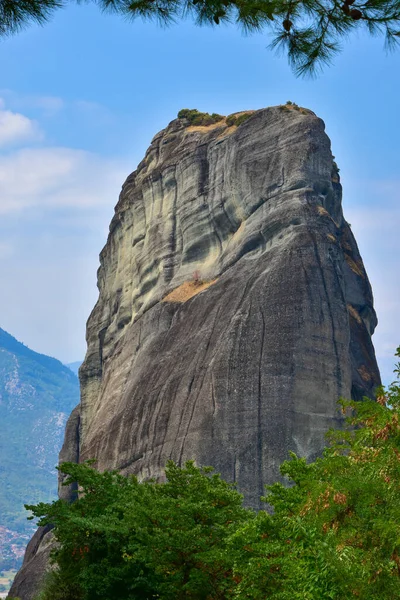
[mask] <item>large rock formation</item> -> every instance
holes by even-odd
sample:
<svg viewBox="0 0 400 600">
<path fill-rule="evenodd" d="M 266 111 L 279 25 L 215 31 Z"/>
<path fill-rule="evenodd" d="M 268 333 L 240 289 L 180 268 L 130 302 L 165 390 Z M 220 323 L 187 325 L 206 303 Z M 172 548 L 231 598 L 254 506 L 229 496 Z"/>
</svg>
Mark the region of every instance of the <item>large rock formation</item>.
<svg viewBox="0 0 400 600">
<path fill-rule="evenodd" d="M 338 422 L 337 398 L 370 396 L 380 380 L 371 339 L 376 322 L 371 290 L 353 235 L 341 212 L 341 187 L 323 122 L 307 109 L 276 107 L 253 112 L 240 126 L 230 126 L 223 120 L 208 126 L 191 126 L 186 119 L 174 120 L 154 138 L 144 160 L 124 184 L 101 259 L 98 277 L 99 299 L 87 323 L 88 354 L 80 370 L 81 388 L 80 416 L 74 413 L 63 452 L 80 460 L 95 458 L 100 469 L 119 469 L 124 473 L 161 477 L 165 463 L 170 458 L 181 463 L 194 457 L 198 463 L 214 466 L 228 480 L 236 481 L 248 504 L 258 508 L 264 484 L 279 478 L 279 465 L 292 450 L 312 460 L 323 449 L 325 431 Z"/>
</svg>

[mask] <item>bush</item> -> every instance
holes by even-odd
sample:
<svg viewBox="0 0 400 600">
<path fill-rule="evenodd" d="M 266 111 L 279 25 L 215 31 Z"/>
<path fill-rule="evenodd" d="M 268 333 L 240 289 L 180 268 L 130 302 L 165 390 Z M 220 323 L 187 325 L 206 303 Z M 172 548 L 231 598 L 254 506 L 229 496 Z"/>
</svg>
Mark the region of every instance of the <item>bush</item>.
<svg viewBox="0 0 400 600">
<path fill-rule="evenodd" d="M 322 457 L 311 464 L 291 453 L 291 459 L 282 463 L 281 472 L 292 485 L 288 487 L 279 483 L 269 486 L 265 500 L 274 510 L 273 516 L 261 512 L 253 522 L 246 523 L 232 538 L 232 553 L 236 552 L 234 573 L 239 582 L 236 597 L 256 600 L 323 599 L 341 600 L 355 597 L 365 600 L 390 600 L 399 596 L 400 582 L 400 363 L 396 366 L 397 381 L 386 389 L 377 390 L 377 402 L 365 398 L 363 402 L 340 400 L 340 405 L 345 420 L 342 428 L 328 433 L 329 445 Z M 396 354 L 400 358 L 400 347 Z"/>
<path fill-rule="evenodd" d="M 179 119 L 183 119 L 185 118 L 189 120 L 195 116 L 197 114 L 199 114 L 199 110 L 198 112 L 197 109 L 181 109 L 178 113 L 178 115 L 177 115 Z"/>
<path fill-rule="evenodd" d="M 178 119 L 185 119 L 188 121 L 188 125 L 199 126 L 208 126 L 223 120 L 225 117 L 217 113 L 203 113 L 195 109 L 181 109 L 178 114 Z M 226 123 L 229 127 L 234 125 L 238 126 L 248 119 L 253 113 L 244 113 L 238 116 L 233 114 L 226 117 Z"/>
<path fill-rule="evenodd" d="M 67 482 L 78 482 L 83 495 L 72 505 L 60 500 L 50 504 L 40 504 L 31 508 L 42 524 L 53 522 L 55 536 L 60 545 L 52 554 L 58 569 L 47 581 L 39 600 L 143 600 L 157 598 L 165 600 L 227 598 L 235 584 L 232 572 L 233 564 L 226 551 L 228 537 L 239 524 L 255 516 L 252 510 L 242 508 L 242 497 L 231 484 L 225 482 L 209 468 L 198 468 L 190 461 L 181 469 L 171 462 L 166 467 L 166 483 L 145 482 L 139 483 L 136 477 L 124 477 L 114 472 L 99 473 L 86 464 L 64 463 L 60 468 L 68 477 Z"/>
<path fill-rule="evenodd" d="M 235 114 L 229 115 L 226 119 L 226 124 L 229 126 L 239 126 L 249 118 L 251 117 L 253 113 L 242 113 L 241 115 L 237 116 Z"/>
<path fill-rule="evenodd" d="M 288 112 L 292 110 L 295 110 L 299 112 L 304 115 L 313 114 L 310 110 L 305 108 L 301 107 L 295 103 L 290 101 L 287 101 L 285 105 L 280 105 L 279 108 L 282 111 L 286 111 Z"/>
<path fill-rule="evenodd" d="M 211 116 L 209 113 L 203 113 L 195 109 L 183 109 L 178 112 L 178 119 L 187 119 L 190 125 L 203 126 L 207 126 L 215 123 L 221 121 L 224 117 L 214 112 Z"/>
<path fill-rule="evenodd" d="M 239 126 L 248 119 L 252 116 L 252 113 L 244 113 L 242 114 L 236 118 L 236 126 Z"/>
<path fill-rule="evenodd" d="M 213 124 L 215 122 L 211 115 L 207 113 L 198 113 L 192 120 L 191 118 L 191 123 L 192 125 L 205 126 Z"/>
<path fill-rule="evenodd" d="M 281 472 L 290 486 L 279 483 L 268 486 L 265 501 L 274 512 L 261 511 L 257 514 L 241 506 L 242 498 L 232 485 L 225 482 L 209 468 L 197 468 L 191 461 L 182 469 L 170 461 L 166 468 L 166 483 L 140 482 L 134 477 L 124 477 L 115 472 L 98 473 L 86 464 L 65 463 L 60 469 L 69 477 L 65 484 L 78 483 L 83 494 L 72 505 L 62 501 L 28 507 L 44 526 L 52 522 L 59 547 L 52 554 L 58 570 L 49 576 L 39 600 L 219 600 L 341 600 L 355 597 L 364 600 L 392 600 L 399 597 L 400 579 L 400 362 L 396 367 L 397 380 L 386 390 L 378 389 L 376 401 L 359 402 L 340 400 L 339 404 L 343 417 L 341 428 L 328 434 L 329 444 L 322 457 L 311 463 L 293 453 L 282 465 Z"/>
</svg>

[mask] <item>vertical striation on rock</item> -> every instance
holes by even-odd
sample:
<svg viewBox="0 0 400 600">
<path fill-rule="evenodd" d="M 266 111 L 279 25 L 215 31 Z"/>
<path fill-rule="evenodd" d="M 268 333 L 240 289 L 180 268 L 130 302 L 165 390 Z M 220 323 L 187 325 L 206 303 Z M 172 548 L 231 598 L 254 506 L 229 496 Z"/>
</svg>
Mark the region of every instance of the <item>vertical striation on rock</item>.
<svg viewBox="0 0 400 600">
<path fill-rule="evenodd" d="M 358 398 L 371 396 L 380 379 L 371 338 L 376 322 L 371 289 L 354 237 L 342 214 L 341 200 L 342 190 L 323 122 L 310 111 L 273 107 L 252 112 L 240 126 L 228 126 L 225 120 L 209 126 L 192 126 L 184 119 L 176 119 L 154 137 L 143 161 L 125 182 L 111 224 L 107 243 L 101 254 L 98 275 L 99 299 L 87 323 L 87 356 L 80 370 L 81 388 L 80 416 L 75 413 L 67 434 L 80 461 L 95 458 L 100 469 L 116 469 L 146 477 L 161 477 L 168 458 L 180 463 L 193 458 L 200 464 L 211 465 L 227 479 L 236 482 L 248 505 L 258 507 L 264 484 L 279 479 L 279 466 L 291 450 L 312 460 L 322 451 L 326 429 L 338 423 L 337 401 L 340 396 Z"/>
<path fill-rule="evenodd" d="M 340 185 L 323 122 L 310 111 L 283 110 L 278 107 L 255 111 L 241 126 L 228 128 L 224 121 L 208 127 L 191 127 L 183 118 L 174 121 L 153 140 L 144 160 L 123 186 L 101 260 L 98 278 L 100 296 L 87 325 L 88 353 L 81 371 L 81 459 L 96 458 L 100 469 L 116 468 L 145 476 L 161 476 L 167 458 L 182 462 L 191 458 L 212 465 L 226 477 L 237 482 L 248 503 L 257 507 L 264 484 L 279 477 L 278 468 L 291 449 L 312 459 L 323 447 L 325 431 L 337 420 L 336 403 L 340 396 L 369 396 L 379 379 L 371 338 L 376 322 L 370 286 L 352 232 L 342 216 Z"/>
</svg>

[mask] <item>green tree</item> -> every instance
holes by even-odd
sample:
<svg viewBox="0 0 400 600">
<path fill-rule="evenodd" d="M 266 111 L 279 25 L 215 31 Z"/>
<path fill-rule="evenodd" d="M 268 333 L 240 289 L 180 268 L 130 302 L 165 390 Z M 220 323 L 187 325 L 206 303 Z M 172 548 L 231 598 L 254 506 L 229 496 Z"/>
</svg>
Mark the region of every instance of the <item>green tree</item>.
<svg viewBox="0 0 400 600">
<path fill-rule="evenodd" d="M 266 600 L 341 600 L 355 597 L 361 600 L 392 600 L 400 595 L 400 362 L 396 367 L 397 380 L 387 390 L 379 389 L 376 401 L 340 401 L 343 418 L 342 428 L 328 433 L 329 444 L 322 457 L 311 464 L 293 454 L 280 468 L 289 485 L 278 483 L 268 486 L 265 499 L 269 509 L 258 513 L 242 508 L 242 496 L 209 468 L 198 469 L 191 461 L 182 469 L 170 462 L 166 467 L 166 483 L 140 482 L 134 477 L 125 478 L 117 473 L 98 473 L 88 465 L 63 464 L 61 468 L 69 477 L 67 483 L 78 482 L 82 493 L 73 505 L 61 501 L 29 507 L 43 524 L 52 523 L 59 546 L 52 554 L 58 568 L 49 577 L 39 600 L 126 600 L 158 598 L 162 600 Z"/>
<path fill-rule="evenodd" d="M 329 62 L 335 53 L 340 50 L 340 41 L 354 29 L 366 28 L 371 34 L 385 34 L 387 48 L 395 46 L 399 40 L 400 8 L 400 0 L 98 0 L 98 5 L 103 11 L 114 12 L 130 19 L 138 17 L 157 20 L 165 24 L 191 16 L 198 25 L 208 24 L 215 25 L 225 22 L 233 22 L 247 32 L 261 31 L 266 28 L 272 30 L 273 37 L 271 46 L 282 48 L 288 55 L 289 60 L 297 74 L 312 73 L 318 65 Z M 68 0 L 0 0 L 0 36 L 14 33 L 31 22 L 42 24 L 50 18 L 55 10 L 67 5 Z"/>
<path fill-rule="evenodd" d="M 28 507 L 42 524 L 52 523 L 59 546 L 52 555 L 58 567 L 48 578 L 40 600 L 127 600 L 159 597 L 168 600 L 190 598 L 199 600 L 228 598 L 235 584 L 232 573 L 232 562 L 226 551 L 226 539 L 239 524 L 254 517 L 254 512 L 242 508 L 242 497 L 236 490 L 208 468 L 200 469 L 190 462 L 182 469 L 171 462 L 166 466 L 166 483 L 144 482 L 140 484 L 135 476 L 126 478 L 114 472 L 98 473 L 88 465 L 63 464 L 60 469 L 69 476 L 68 481 L 78 482 L 82 493 L 77 501 L 72 504 L 59 500 L 51 504 L 40 504 Z"/>
<path fill-rule="evenodd" d="M 277 483 L 269 487 L 265 499 L 273 509 L 273 515 L 260 512 L 256 519 L 240 528 L 232 537 L 231 553 L 235 555 L 235 575 L 240 582 L 236 592 L 236 598 L 280 600 L 311 600 L 357 598 L 364 600 L 389 600 L 400 597 L 400 389 L 399 381 L 400 368 L 400 363 L 396 366 L 397 381 L 390 386 L 387 392 L 380 390 L 376 401 L 353 402 L 342 400 L 340 404 L 346 420 L 343 429 L 329 432 L 330 444 L 321 458 L 310 464 L 293 454 L 290 460 L 283 463 L 281 471 L 291 483 L 290 487 Z"/>
</svg>

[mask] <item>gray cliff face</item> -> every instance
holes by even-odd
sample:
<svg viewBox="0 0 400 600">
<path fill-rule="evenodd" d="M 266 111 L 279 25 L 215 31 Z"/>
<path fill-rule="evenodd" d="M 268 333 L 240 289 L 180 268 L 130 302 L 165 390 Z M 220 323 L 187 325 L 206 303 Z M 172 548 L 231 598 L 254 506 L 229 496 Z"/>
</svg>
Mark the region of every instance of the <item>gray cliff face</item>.
<svg viewBox="0 0 400 600">
<path fill-rule="evenodd" d="M 87 323 L 87 356 L 80 370 L 81 388 L 80 416 L 74 412 L 63 455 L 97 459 L 99 469 L 119 469 L 124 473 L 161 477 L 168 458 L 181 463 L 189 459 L 212 466 L 227 479 L 236 482 L 248 505 L 258 507 L 264 484 L 279 479 L 279 466 L 291 450 L 312 460 L 322 451 L 326 429 L 339 423 L 337 400 L 341 396 L 358 398 L 371 394 L 380 380 L 371 339 L 376 322 L 370 285 L 351 230 L 342 215 L 341 188 L 323 122 L 310 111 L 274 108 L 256 111 L 238 127 L 228 127 L 224 121 L 208 127 L 192 127 L 182 118 L 174 121 L 154 138 L 144 160 L 124 184 L 98 271 L 99 299 Z"/>
<path fill-rule="evenodd" d="M 81 459 L 96 458 L 100 469 L 118 468 L 125 472 L 160 477 L 167 458 L 181 463 L 192 458 L 215 467 L 226 478 L 236 481 L 248 504 L 257 506 L 264 485 L 279 477 L 278 467 L 291 450 L 313 459 L 324 445 L 324 433 L 338 419 L 336 403 L 340 396 L 362 398 L 380 381 L 370 337 L 376 323 L 370 286 L 352 234 L 342 215 L 341 192 L 323 122 L 310 112 L 284 111 L 277 107 L 256 112 L 241 126 L 187 127 L 184 120 L 176 120 L 154 138 L 143 162 L 125 182 L 101 259 L 98 277 L 100 296 L 87 325 L 88 352 L 81 370 Z"/>
</svg>

